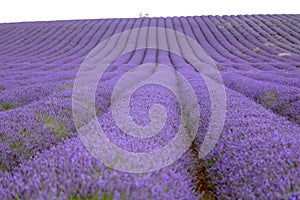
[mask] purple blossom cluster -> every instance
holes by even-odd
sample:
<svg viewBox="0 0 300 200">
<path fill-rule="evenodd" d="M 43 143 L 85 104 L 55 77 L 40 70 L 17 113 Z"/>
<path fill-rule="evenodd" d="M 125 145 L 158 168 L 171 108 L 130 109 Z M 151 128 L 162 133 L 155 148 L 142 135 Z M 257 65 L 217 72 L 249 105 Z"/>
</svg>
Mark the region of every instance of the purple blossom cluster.
<svg viewBox="0 0 300 200">
<path fill-rule="evenodd" d="M 300 15 L 240 15 L 238 16 L 210 16 L 122 19 L 72 20 L 64 21 L 14 23 L 0 24 L 0 199 L 200 199 L 300 199 L 300 193 L 300 126 L 300 33 L 299 29 Z M 174 69 L 188 80 L 197 98 L 199 105 L 199 128 L 195 139 L 189 149 L 176 161 L 171 165 L 158 171 L 139 174 L 132 174 L 118 171 L 108 167 L 91 155 L 80 141 L 73 120 L 72 100 L 73 84 L 80 66 L 87 54 L 101 42 L 115 34 L 128 30 L 142 27 L 157 27 L 170 29 L 183 33 L 196 40 L 215 62 L 220 71 L 226 88 L 227 104 L 226 120 L 218 143 L 206 157 L 199 159 L 198 154 L 207 131 L 211 114 L 211 106 L 209 90 L 199 72 L 184 58 L 171 52 L 160 50 L 161 45 L 171 49 L 177 49 L 183 55 L 193 54 L 198 57 L 197 49 L 187 42 L 178 40 L 178 36 L 159 31 L 155 33 L 140 34 L 128 38 L 124 47 L 141 43 L 154 42 L 157 48 L 146 48 L 112 56 L 118 57 L 108 68 L 99 81 L 95 95 L 96 99 L 95 108 L 99 123 L 109 139 L 122 149 L 133 152 L 150 152 L 161 148 L 170 142 L 179 129 L 181 112 L 178 99 L 170 90 L 159 85 L 149 84 L 139 88 L 132 94 L 129 109 L 133 121 L 142 127 L 150 123 L 149 111 L 152 104 L 160 104 L 165 108 L 167 115 L 166 121 L 159 134 L 149 138 L 137 138 L 126 134 L 114 122 L 111 101 L 113 89 L 123 75 L 138 65 L 149 63 L 160 63 Z M 158 71 L 154 71 L 147 76 L 150 77 Z"/>
<path fill-rule="evenodd" d="M 38 153 L 35 158 L 23 163 L 11 173 L 4 172 L 0 178 L 1 182 L 0 194 L 5 199 L 29 199 L 36 197 L 39 199 L 52 199 L 91 198 L 98 195 L 100 199 L 103 195 L 108 196 L 113 195 L 113 199 L 193 199 L 200 198 L 201 195 L 194 193 L 191 182 L 192 177 L 189 171 L 193 170 L 191 163 L 196 161 L 186 155 L 171 166 L 156 172 L 141 174 L 131 174 L 116 171 L 107 167 L 93 157 L 84 147 L 78 138 L 68 139 L 61 145 L 52 147 L 42 153 Z"/>
<path fill-rule="evenodd" d="M 227 117 L 222 135 L 213 151 L 203 160 L 210 177 L 214 184 L 216 195 L 222 199 L 233 198 L 260 199 L 298 199 L 300 195 L 300 179 L 299 166 L 300 162 L 299 155 L 300 150 L 299 145 L 300 138 L 299 131 L 299 126 L 274 113 L 239 93 L 228 89 L 227 92 L 227 102 L 228 104 Z"/>
</svg>

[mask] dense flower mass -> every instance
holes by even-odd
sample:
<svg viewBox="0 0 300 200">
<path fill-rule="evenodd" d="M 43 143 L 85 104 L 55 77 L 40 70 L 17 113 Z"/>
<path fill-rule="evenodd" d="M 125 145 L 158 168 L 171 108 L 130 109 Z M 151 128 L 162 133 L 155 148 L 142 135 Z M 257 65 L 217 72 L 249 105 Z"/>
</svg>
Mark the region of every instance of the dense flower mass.
<svg viewBox="0 0 300 200">
<path fill-rule="evenodd" d="M 300 15 L 240 15 L 238 16 L 210 16 L 124 19 L 75 20 L 63 21 L 14 23 L 0 24 L 0 199 L 189 199 L 300 199 Z M 189 81 L 199 103 L 199 124 L 196 137 L 188 150 L 172 164 L 157 171 L 139 174 L 121 172 L 107 166 L 101 161 L 92 156 L 80 140 L 73 118 L 73 112 L 79 112 L 72 107 L 73 87 L 77 73 L 86 56 L 101 42 L 105 43 L 104 48 L 120 48 L 119 43 L 114 44 L 104 41 L 117 33 L 143 27 L 156 27 L 169 29 L 185 34 L 198 42 L 212 59 L 220 72 L 226 89 L 226 118 L 221 135 L 216 145 L 208 155 L 203 158 L 197 157 L 210 123 L 212 100 L 209 95 L 211 91 L 193 63 L 189 63 L 184 57 L 193 54 L 202 61 L 207 62 L 199 57 L 199 49 L 186 41 L 181 41 L 176 33 L 170 34 L 159 29 L 155 32 L 136 34 L 124 39 L 120 37 L 120 43 L 125 40 L 125 45 L 121 46 L 125 53 L 120 52 L 99 80 L 95 94 L 95 109 L 99 124 L 110 141 L 126 151 L 148 153 L 162 148 L 172 140 L 180 128 L 183 112 L 179 101 L 172 91 L 159 84 L 148 84 L 137 89 L 130 98 L 129 113 L 133 122 L 140 126 L 145 126 L 151 122 L 150 113 L 152 105 L 159 104 L 165 108 L 167 118 L 159 133 L 149 138 L 138 138 L 127 134 L 115 124 L 111 102 L 114 88 L 125 73 L 134 72 L 136 66 L 148 63 L 159 63 L 174 69 Z M 136 46 L 141 43 L 152 47 L 125 52 L 127 46 Z M 169 79 L 183 95 L 184 90 L 177 79 Z M 157 70 L 150 71 L 145 69 L 145 80 L 155 76 Z M 181 55 L 166 51 L 166 49 L 177 49 Z"/>
</svg>

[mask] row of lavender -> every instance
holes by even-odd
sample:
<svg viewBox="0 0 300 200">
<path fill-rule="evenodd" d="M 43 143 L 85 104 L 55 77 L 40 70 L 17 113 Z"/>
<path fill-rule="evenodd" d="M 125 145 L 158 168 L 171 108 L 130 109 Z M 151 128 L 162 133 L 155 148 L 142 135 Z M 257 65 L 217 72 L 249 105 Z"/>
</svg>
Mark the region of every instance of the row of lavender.
<svg viewBox="0 0 300 200">
<path fill-rule="evenodd" d="M 82 58 L 97 44 L 107 38 L 116 33 L 133 28 L 155 26 L 169 28 L 184 32 L 198 41 L 211 55 L 218 63 L 272 63 L 276 68 L 276 63 L 285 62 L 292 64 L 296 64 L 300 61 L 298 56 L 300 49 L 298 45 L 300 35 L 298 33 L 298 15 L 274 15 L 270 16 L 262 15 L 255 15 L 253 16 L 195 17 L 153 18 L 125 19 L 116 19 L 77 21 L 67 21 L 11 24 L 2 24 L 0 30 L 2 37 L 0 54 L 3 64 L 14 63 L 27 62 L 31 64 L 36 63 L 42 64 L 67 63 L 73 62 L 80 63 Z"/>
<path fill-rule="evenodd" d="M 299 196 L 299 148 L 296 144 L 300 141 L 299 130 L 299 72 L 297 68 L 299 60 L 299 15 L 279 15 L 277 16 L 241 16 L 209 17 L 120 19 L 4 24 L 1 24 L 1 78 L 0 82 L 1 124 L 0 132 L 1 144 L 1 177 L 0 194 L 5 198 L 50 198 L 97 197 L 114 195 L 114 199 L 153 198 L 187 199 L 194 198 L 204 192 L 208 195 L 214 195 L 225 198 L 236 197 L 295 198 Z M 125 148 L 132 150 L 144 147 L 152 149 L 164 145 L 160 140 L 146 141 L 139 147 L 131 138 L 125 137 L 109 121 L 110 117 L 109 98 L 116 80 L 130 67 L 146 62 L 158 62 L 173 66 L 191 80 L 202 108 L 200 113 L 203 129 L 199 130 L 196 144 L 175 164 L 158 172 L 138 176 L 121 173 L 107 168 L 100 162 L 91 158 L 78 140 L 72 120 L 71 100 L 72 84 L 79 66 L 86 54 L 101 41 L 115 33 L 133 28 L 155 26 L 170 28 L 184 33 L 196 39 L 216 61 L 222 72 L 228 95 L 228 114 L 222 136 L 216 148 L 205 160 L 197 161 L 193 147 L 201 145 L 201 139 L 209 116 L 207 92 L 199 76 L 190 65 L 180 58 L 162 51 L 148 50 L 133 52 L 124 56 L 117 60 L 105 79 L 99 86 L 97 94 L 98 101 L 97 107 L 100 112 L 99 121 L 105 124 L 111 140 Z M 149 106 L 159 99 L 153 94 L 169 94 L 158 88 L 146 88 L 146 92 L 151 98 L 147 101 L 140 93 L 132 109 L 138 119 L 144 119 L 148 110 L 143 105 L 146 101 Z M 159 103 L 168 106 L 172 117 L 178 115 L 176 104 L 168 104 L 175 101 L 167 95 Z M 158 41 L 171 45 L 179 45 L 175 38 L 166 37 Z M 172 127 L 165 126 L 166 140 L 173 136 Z M 192 47 L 185 45 L 183 52 L 189 52 Z M 128 184 L 120 184 L 126 179 Z M 257 186 L 264 182 L 263 188 Z"/>
</svg>

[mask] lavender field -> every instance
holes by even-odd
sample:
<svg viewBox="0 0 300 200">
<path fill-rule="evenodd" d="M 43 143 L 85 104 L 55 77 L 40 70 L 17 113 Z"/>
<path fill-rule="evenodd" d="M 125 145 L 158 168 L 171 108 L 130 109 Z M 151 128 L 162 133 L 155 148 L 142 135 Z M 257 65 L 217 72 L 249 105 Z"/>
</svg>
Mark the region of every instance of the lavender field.
<svg viewBox="0 0 300 200">
<path fill-rule="evenodd" d="M 69 200 L 86 199 L 188 199 L 300 199 L 300 15 L 241 15 L 237 16 L 207 16 L 185 17 L 76 20 L 43 22 L 4 23 L 0 26 L 0 199 L 65 199 Z M 170 89 L 156 84 L 147 84 L 137 89 L 130 98 L 129 113 L 133 122 L 140 126 L 145 126 L 150 123 L 149 111 L 152 104 L 160 104 L 165 108 L 167 118 L 159 133 L 150 138 L 138 138 L 125 134 L 114 121 L 111 100 L 114 88 L 123 75 L 139 65 L 150 63 L 164 64 L 175 70 L 189 81 L 199 105 L 199 122 L 195 138 L 186 152 L 172 164 L 155 171 L 143 173 L 130 173 L 117 170 L 107 166 L 100 160 L 95 158 L 81 141 L 73 116 L 72 96 L 77 74 L 86 57 L 102 42 L 104 57 L 116 57 L 106 70 L 98 83 L 95 95 L 95 108 L 98 121 L 106 135 L 112 142 L 127 151 L 148 153 L 160 149 L 171 141 L 179 129 L 182 112 L 179 101 Z M 217 143 L 205 157 L 199 157 L 199 152 L 210 123 L 211 107 L 210 90 L 197 69 L 184 56 L 194 55 L 205 63 L 213 61 L 220 73 L 225 87 L 226 99 L 226 117 Z M 198 42 L 210 58 L 199 58 L 199 49 L 187 42 L 180 39 L 176 32 L 184 34 Z M 149 28 L 149 32 L 130 32 L 128 39 L 120 38 L 117 43 L 110 42 L 109 38 L 117 34 L 137 28 Z M 145 72 L 140 76 L 146 80 L 159 72 L 145 68 Z M 141 44 L 149 48 L 138 49 L 124 53 L 128 47 L 135 48 Z M 104 52 L 106 48 L 121 49 L 119 53 Z M 161 49 L 177 49 L 179 55 Z M 169 82 L 179 88 L 177 78 Z M 174 30 L 174 35 L 160 30 L 165 29 Z M 166 73 L 163 78 L 167 79 L 170 75 Z"/>
</svg>

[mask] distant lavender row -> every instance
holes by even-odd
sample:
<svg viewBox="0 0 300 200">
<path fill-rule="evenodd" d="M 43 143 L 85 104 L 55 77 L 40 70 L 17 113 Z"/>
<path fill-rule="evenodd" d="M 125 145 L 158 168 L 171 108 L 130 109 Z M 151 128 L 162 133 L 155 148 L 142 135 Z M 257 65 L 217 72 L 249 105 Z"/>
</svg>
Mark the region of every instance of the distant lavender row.
<svg viewBox="0 0 300 200">
<path fill-rule="evenodd" d="M 256 16 L 235 16 L 213 17 L 206 16 L 200 17 L 149 18 L 125 19 L 116 19 L 77 21 L 65 21 L 38 23 L 8 24 L 0 24 L 0 32 L 5 39 L 1 42 L 0 59 L 3 65 L 9 63 L 12 65 L 25 62 L 31 64 L 62 64 L 69 63 L 78 64 L 82 62 L 85 55 L 100 42 L 114 34 L 132 28 L 136 28 L 154 26 L 169 28 L 182 32 L 196 39 L 209 53 L 217 63 L 270 63 L 271 65 L 278 62 L 296 65 L 300 62 L 299 34 L 297 33 L 299 21 L 295 19 L 280 15 L 280 16 L 271 15 L 271 16 L 258 15 Z M 13 35 L 6 30 L 13 27 L 14 31 Z"/>
</svg>

